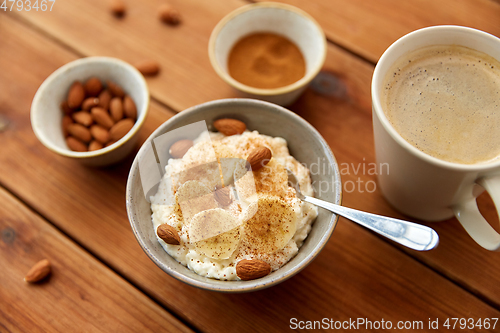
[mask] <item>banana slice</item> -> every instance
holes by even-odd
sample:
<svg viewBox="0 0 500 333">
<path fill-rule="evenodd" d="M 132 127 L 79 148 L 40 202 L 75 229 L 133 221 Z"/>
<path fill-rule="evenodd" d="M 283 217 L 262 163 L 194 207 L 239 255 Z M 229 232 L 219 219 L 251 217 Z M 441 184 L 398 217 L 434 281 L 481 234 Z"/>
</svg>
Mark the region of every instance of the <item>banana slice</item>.
<svg viewBox="0 0 500 333">
<path fill-rule="evenodd" d="M 256 183 L 253 172 L 249 172 L 246 166 L 246 161 L 245 164 L 240 163 L 235 166 L 234 173 L 235 187 L 237 194 L 239 200 L 243 209 L 247 209 L 251 203 L 256 202 L 258 198 L 256 188 Z"/>
<path fill-rule="evenodd" d="M 218 207 L 218 205 L 211 190 L 200 182 L 195 180 L 191 180 L 186 182 L 178 188 L 176 195 L 176 201 L 179 206 L 186 225 L 188 225 L 194 216 L 200 212 Z"/>
<path fill-rule="evenodd" d="M 240 231 L 240 222 L 227 211 L 219 208 L 215 208 L 204 211 L 197 214 L 192 218 L 189 228 L 189 237 L 198 252 L 208 257 L 216 259 L 228 259 L 236 249 L 239 243 L 241 234 Z"/>
<path fill-rule="evenodd" d="M 221 172 L 223 180 L 224 186 L 227 186 L 232 184 L 239 179 L 243 175 L 247 172 L 246 165 L 247 161 L 245 159 L 237 158 L 220 158 L 219 160 L 220 162 Z"/>
<path fill-rule="evenodd" d="M 197 165 L 191 167 L 187 164 L 185 169 L 178 173 L 173 175 L 172 179 L 174 186 L 178 188 L 188 181 L 194 180 L 201 183 L 210 189 L 213 189 L 217 186 L 221 186 L 221 178 L 220 174 L 219 165 L 217 161 L 213 161 L 211 162 Z"/>
<path fill-rule="evenodd" d="M 292 207 L 283 200 L 278 197 L 260 197 L 257 202 L 252 203 L 249 207 L 244 216 L 243 231 L 244 232 L 242 245 L 246 247 L 250 252 L 257 253 L 272 253 L 284 248 L 293 236 L 296 230 L 296 215 Z"/>
<path fill-rule="evenodd" d="M 234 152 L 228 147 L 226 145 L 219 141 L 212 141 L 212 146 L 216 156 L 218 159 L 227 158 L 236 158 L 239 156 L 236 156 Z"/>
<path fill-rule="evenodd" d="M 267 195 L 271 195 L 284 197 L 288 188 L 288 176 L 285 167 L 274 158 L 269 161 L 269 163 L 254 173 L 255 182 L 256 186 L 256 191 L 259 193 L 263 193 Z"/>
</svg>

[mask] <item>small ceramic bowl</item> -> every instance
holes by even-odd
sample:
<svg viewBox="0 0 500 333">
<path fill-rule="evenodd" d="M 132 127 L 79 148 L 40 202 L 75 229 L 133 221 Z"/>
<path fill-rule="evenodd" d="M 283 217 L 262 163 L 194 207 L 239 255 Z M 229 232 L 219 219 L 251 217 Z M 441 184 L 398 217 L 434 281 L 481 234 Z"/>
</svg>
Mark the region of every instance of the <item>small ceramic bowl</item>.
<svg viewBox="0 0 500 333">
<path fill-rule="evenodd" d="M 141 156 L 146 156 L 153 140 L 177 128 L 205 120 L 209 130 L 213 130 L 212 125 L 214 120 L 224 117 L 236 118 L 244 122 L 249 130 L 256 130 L 260 133 L 276 137 L 284 137 L 287 141 L 290 153 L 300 162 L 310 167 L 312 182 L 316 197 L 339 205 L 341 201 L 341 183 L 338 165 L 328 145 L 317 131 L 301 117 L 277 105 L 252 99 L 224 99 L 201 104 L 181 112 L 162 124 L 147 140 L 141 148 L 132 165 L 127 182 L 126 195 L 126 204 L 129 220 L 134 233 L 140 245 L 147 255 L 163 270 L 175 278 L 193 286 L 209 290 L 225 292 L 237 292 L 254 291 L 275 285 L 295 275 L 309 264 L 319 253 L 327 243 L 336 225 L 338 217 L 330 212 L 319 208 L 319 214 L 313 224 L 312 229 L 297 255 L 281 268 L 262 278 L 249 281 L 223 281 L 200 276 L 179 263 L 166 252 L 157 240 L 151 217 L 150 203 L 146 199 L 140 177 L 147 178 L 152 172 L 142 172 L 139 168 Z"/>
<path fill-rule="evenodd" d="M 219 22 L 212 32 L 209 43 L 209 55 L 212 66 L 220 77 L 230 85 L 240 91 L 247 97 L 255 98 L 281 105 L 289 105 L 295 101 L 321 69 L 326 57 L 327 48 L 325 35 L 319 24 L 309 15 L 303 11 L 293 6 L 277 3 L 269 3 L 265 2 L 248 5 L 240 8 L 230 13 Z M 296 44 L 304 56 L 306 64 L 306 73 L 304 77 L 290 85 L 273 89 L 259 89 L 241 83 L 231 77 L 228 72 L 227 63 L 229 54 L 235 44 L 243 37 L 256 32 L 269 32 L 284 36 Z"/>
<path fill-rule="evenodd" d="M 121 60 L 107 57 L 89 57 L 76 60 L 61 67 L 51 74 L 41 85 L 35 95 L 31 107 L 31 122 L 33 130 L 38 139 L 49 149 L 61 155 L 75 159 L 87 165 L 96 166 L 110 165 L 123 159 L 132 151 L 137 142 L 139 130 L 143 124 L 149 108 L 149 91 L 143 75 L 131 65 Z M 124 90 L 135 102 L 137 109 L 137 119 L 133 128 L 122 138 L 114 144 L 99 150 L 87 152 L 78 152 L 70 150 L 67 146 L 62 132 L 61 125 L 63 114 L 60 105 L 67 97 L 68 91 L 73 82 L 77 80 L 83 83 L 92 76 L 98 77 L 103 83 L 110 80 L 121 86 Z"/>
</svg>

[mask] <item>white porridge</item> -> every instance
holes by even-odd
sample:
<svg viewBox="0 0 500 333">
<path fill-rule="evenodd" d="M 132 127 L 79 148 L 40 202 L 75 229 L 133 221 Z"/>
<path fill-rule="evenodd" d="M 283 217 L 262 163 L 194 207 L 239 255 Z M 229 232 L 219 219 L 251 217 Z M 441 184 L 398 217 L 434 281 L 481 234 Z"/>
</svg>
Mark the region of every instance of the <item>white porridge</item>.
<svg viewBox="0 0 500 333">
<path fill-rule="evenodd" d="M 158 236 L 158 240 L 168 254 L 201 276 L 224 280 L 238 280 L 236 269 L 237 263 L 244 259 L 253 260 L 258 259 L 270 265 L 272 271 L 277 270 L 295 256 L 308 234 L 317 215 L 317 207 L 298 199 L 294 189 L 287 184 L 287 168 L 297 176 L 301 190 L 306 195 L 313 195 L 309 170 L 289 154 L 286 140 L 260 134 L 256 131 L 229 136 L 219 133 L 204 132 L 182 158 L 169 160 L 157 193 L 151 198 L 152 220 L 155 231 L 161 224 L 167 224 L 175 229 L 180 240 L 179 245 L 168 244 Z M 260 147 L 268 147 L 272 153 L 270 161 L 259 170 L 246 172 L 245 162 L 250 153 Z"/>
</svg>

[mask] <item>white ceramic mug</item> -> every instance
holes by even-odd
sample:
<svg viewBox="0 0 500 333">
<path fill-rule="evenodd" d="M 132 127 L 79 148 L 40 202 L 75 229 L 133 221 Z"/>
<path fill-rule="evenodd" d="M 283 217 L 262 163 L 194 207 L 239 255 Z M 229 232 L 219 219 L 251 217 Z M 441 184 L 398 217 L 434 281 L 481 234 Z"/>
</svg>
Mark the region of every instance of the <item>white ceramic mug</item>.
<svg viewBox="0 0 500 333">
<path fill-rule="evenodd" d="M 487 54 L 500 61 L 500 39 L 492 35 L 475 29 L 457 26 L 435 26 L 418 30 L 402 37 L 389 47 L 380 58 L 373 75 L 371 90 L 375 146 L 377 163 L 380 167 L 378 177 L 379 185 L 384 196 L 395 208 L 407 215 L 426 221 L 441 221 L 455 216 L 473 239 L 483 247 L 489 250 L 500 250 L 500 236 L 481 215 L 476 204 L 476 197 L 485 190 L 489 193 L 498 210 L 500 206 L 500 158 L 493 162 L 469 165 L 448 162 L 436 158 L 421 151 L 403 139 L 388 121 L 381 105 L 380 96 L 385 75 L 395 61 L 409 52 L 429 45 L 461 45 Z"/>
</svg>

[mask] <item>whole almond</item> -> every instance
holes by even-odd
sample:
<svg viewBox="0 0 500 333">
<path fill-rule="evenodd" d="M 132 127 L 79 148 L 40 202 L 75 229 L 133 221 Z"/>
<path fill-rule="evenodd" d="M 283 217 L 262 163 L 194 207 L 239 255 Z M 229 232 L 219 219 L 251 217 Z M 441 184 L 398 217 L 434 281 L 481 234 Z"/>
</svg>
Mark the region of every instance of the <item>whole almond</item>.
<svg viewBox="0 0 500 333">
<path fill-rule="evenodd" d="M 91 108 L 99 105 L 99 99 L 95 97 L 89 97 L 85 99 L 82 104 L 82 110 L 87 111 L 89 111 Z"/>
<path fill-rule="evenodd" d="M 145 76 L 153 76 L 158 74 L 160 70 L 160 64 L 156 61 L 148 59 L 146 59 L 135 64 L 136 69 L 140 72 Z"/>
<path fill-rule="evenodd" d="M 87 143 L 91 141 L 92 137 L 90 132 L 89 129 L 82 125 L 81 124 L 73 123 L 74 124 L 69 124 L 67 128 L 69 133 L 69 134 L 83 142 Z"/>
<path fill-rule="evenodd" d="M 91 115 L 88 111 L 78 111 L 80 112 L 75 112 L 72 116 L 75 121 L 76 122 L 83 125 L 87 127 L 91 125 L 93 123 L 93 119 Z"/>
<path fill-rule="evenodd" d="M 98 101 L 99 99 L 98 105 L 104 109 L 107 110 L 109 109 L 110 100 L 112 99 L 112 96 L 109 90 L 104 90 L 99 94 Z"/>
<path fill-rule="evenodd" d="M 213 124 L 216 129 L 223 134 L 227 136 L 229 136 L 237 134 L 241 134 L 246 130 L 246 126 L 245 123 L 235 119 L 225 118 L 221 119 L 217 119 Z"/>
<path fill-rule="evenodd" d="M 109 141 L 109 131 L 105 128 L 99 125 L 94 125 L 90 127 L 90 131 L 93 138 L 97 141 L 103 144 L 104 144 Z"/>
<path fill-rule="evenodd" d="M 74 111 L 69 107 L 67 100 L 61 103 L 61 107 L 62 111 L 66 114 L 70 114 Z"/>
<path fill-rule="evenodd" d="M 66 139 L 66 143 L 69 148 L 74 151 L 82 152 L 86 152 L 88 149 L 86 144 L 76 138 L 72 136 L 68 136 Z"/>
<path fill-rule="evenodd" d="M 31 283 L 34 283 L 42 280 L 48 276 L 51 272 L 51 266 L 50 262 L 46 259 L 43 259 L 35 264 L 29 271 L 26 276 L 25 275 L 24 281 Z"/>
<path fill-rule="evenodd" d="M 121 98 L 117 97 L 115 97 L 111 99 L 109 106 L 110 113 L 112 118 L 116 122 L 122 119 L 124 114 L 123 108 L 123 104 Z"/>
<path fill-rule="evenodd" d="M 110 0 L 109 6 L 111 13 L 117 17 L 121 17 L 125 15 L 126 11 L 126 7 L 125 3 L 121 0 Z"/>
<path fill-rule="evenodd" d="M 244 259 L 237 263 L 236 268 L 236 273 L 238 277 L 242 280 L 251 280 L 263 277 L 267 275 L 271 272 L 271 266 L 267 263 L 261 260 L 255 259 L 250 260 Z"/>
<path fill-rule="evenodd" d="M 157 234 L 159 238 L 160 238 L 168 244 L 173 245 L 179 245 L 180 243 L 180 238 L 176 229 L 173 227 L 165 223 L 158 226 L 157 230 Z"/>
<path fill-rule="evenodd" d="M 84 86 L 87 96 L 90 96 L 95 97 L 99 95 L 103 88 L 102 82 L 96 77 L 92 77 L 85 82 Z"/>
<path fill-rule="evenodd" d="M 214 195 L 215 198 L 220 205 L 224 207 L 229 205 L 232 201 L 230 188 L 226 186 L 226 187 L 216 189 Z"/>
<path fill-rule="evenodd" d="M 93 151 L 98 150 L 103 148 L 103 144 L 95 140 L 94 140 L 90 142 L 88 149 L 89 151 Z"/>
<path fill-rule="evenodd" d="M 185 154 L 193 145 L 193 140 L 184 139 L 178 141 L 171 145 L 169 152 L 172 157 L 177 159 L 178 158 L 182 158 Z"/>
<path fill-rule="evenodd" d="M 263 167 L 264 165 L 268 164 L 272 157 L 272 153 L 270 149 L 266 147 L 262 146 L 253 150 L 249 155 L 247 159 L 248 163 L 249 163 L 252 170 L 252 171 L 256 171 Z"/>
<path fill-rule="evenodd" d="M 121 120 L 114 125 L 113 126 L 109 131 L 110 139 L 112 140 L 116 140 L 116 141 L 120 139 L 124 136 L 131 130 L 134 125 L 134 121 L 131 119 L 127 118 L 122 120 Z"/>
<path fill-rule="evenodd" d="M 180 13 L 176 9 L 171 6 L 167 4 L 163 4 L 159 7 L 158 11 L 159 19 L 163 22 L 172 25 L 176 25 L 180 23 L 181 22 L 181 18 Z"/>
<path fill-rule="evenodd" d="M 117 140 L 110 140 L 112 141 L 108 141 L 105 145 L 105 147 L 111 146 L 113 144 L 117 142 Z"/>
<path fill-rule="evenodd" d="M 71 86 L 69 90 L 68 97 L 68 104 L 69 108 L 74 109 L 76 109 L 80 107 L 85 97 L 85 93 L 83 85 L 78 81 L 75 81 Z"/>
<path fill-rule="evenodd" d="M 92 117 L 96 123 L 108 129 L 112 127 L 114 124 L 114 122 L 109 113 L 104 109 L 100 107 L 95 107 L 91 109 L 91 113 Z"/>
<path fill-rule="evenodd" d="M 112 95 L 118 97 L 123 98 L 125 94 L 123 90 L 120 86 L 115 83 L 111 81 L 107 81 L 107 85 L 108 89 Z"/>
<path fill-rule="evenodd" d="M 68 126 L 73 123 L 73 119 L 69 115 L 65 115 L 62 120 L 62 129 L 64 137 L 67 137 L 69 134 L 68 130 Z"/>
<path fill-rule="evenodd" d="M 134 121 L 137 117 L 137 109 L 135 104 L 132 98 L 128 95 L 127 94 L 124 98 L 123 103 L 123 107 L 125 115 L 128 118 L 134 119 Z"/>
</svg>

